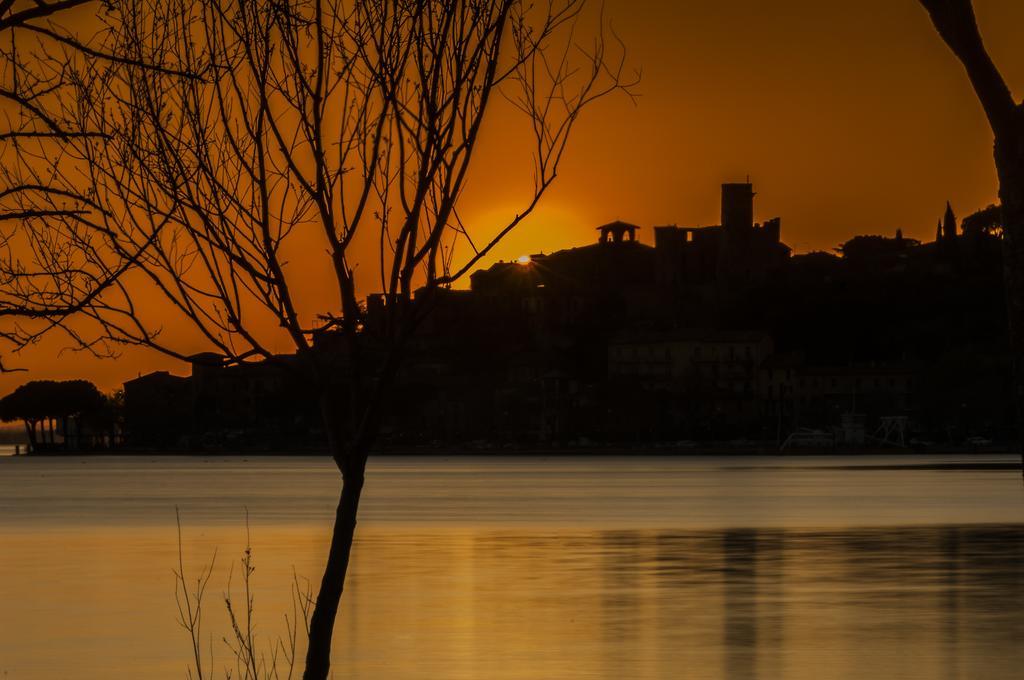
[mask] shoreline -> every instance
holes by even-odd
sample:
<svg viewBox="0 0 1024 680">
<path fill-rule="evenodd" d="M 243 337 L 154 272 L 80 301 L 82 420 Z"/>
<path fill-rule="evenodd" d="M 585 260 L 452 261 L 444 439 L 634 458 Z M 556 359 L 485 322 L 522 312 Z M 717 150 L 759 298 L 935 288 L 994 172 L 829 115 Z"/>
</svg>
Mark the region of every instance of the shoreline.
<svg viewBox="0 0 1024 680">
<path fill-rule="evenodd" d="M 629 446 L 548 447 L 530 446 L 499 448 L 482 448 L 459 446 L 402 447 L 396 446 L 372 450 L 369 456 L 440 457 L 627 457 L 795 457 L 831 456 L 954 455 L 1012 455 L 1016 453 L 1011 446 L 902 448 L 894 447 L 848 447 L 789 449 L 782 451 L 776 447 L 764 445 L 746 446 L 724 446 L 720 445 L 675 447 L 651 445 Z M 99 456 L 122 457 L 329 457 L 328 450 L 319 448 L 299 449 L 211 449 L 201 450 L 132 448 L 107 450 L 50 451 L 14 454 L 8 457 L 80 457 Z"/>
</svg>

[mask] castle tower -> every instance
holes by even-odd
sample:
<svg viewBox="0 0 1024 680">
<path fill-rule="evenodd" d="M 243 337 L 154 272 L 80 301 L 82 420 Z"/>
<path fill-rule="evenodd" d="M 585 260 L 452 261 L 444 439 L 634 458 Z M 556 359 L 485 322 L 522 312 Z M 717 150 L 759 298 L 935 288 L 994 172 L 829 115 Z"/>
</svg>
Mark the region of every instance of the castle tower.
<svg viewBox="0 0 1024 680">
<path fill-rule="evenodd" d="M 721 208 L 721 225 L 727 234 L 748 234 L 753 228 L 753 199 L 755 194 L 751 183 L 727 183 L 722 185 Z"/>
</svg>

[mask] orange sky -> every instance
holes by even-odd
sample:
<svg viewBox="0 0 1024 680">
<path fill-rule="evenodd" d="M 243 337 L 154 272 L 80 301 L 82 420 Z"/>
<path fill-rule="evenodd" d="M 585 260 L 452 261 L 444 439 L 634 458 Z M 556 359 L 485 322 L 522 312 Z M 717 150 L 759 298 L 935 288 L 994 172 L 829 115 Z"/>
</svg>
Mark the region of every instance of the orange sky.
<svg viewBox="0 0 1024 680">
<path fill-rule="evenodd" d="M 577 129 L 556 184 L 532 219 L 506 240 L 492 259 L 511 259 L 525 252 L 550 251 L 592 241 L 596 225 L 619 218 L 642 225 L 640 239 L 650 243 L 652 224 L 717 224 L 720 183 L 751 177 L 757 192 L 755 219 L 782 216 L 783 239 L 798 252 L 832 248 L 855 233 L 891 234 L 900 227 L 907 236 L 930 240 L 948 198 L 961 216 L 996 200 L 990 133 L 960 66 L 942 44 L 916 0 L 863 0 L 841 3 L 812 0 L 700 0 L 669 2 L 606 0 L 606 15 L 630 49 L 630 60 L 644 69 L 636 106 L 624 98 L 599 102 Z M 128 349 L 117 361 L 102 361 L 69 352 L 57 357 L 61 343 L 47 342 L 5 362 L 32 370 L 0 376 L 0 394 L 29 379 L 86 378 L 109 390 L 140 373 L 160 368 L 185 373 L 188 368 L 146 350 Z M 518 142 L 498 110 L 482 140 L 473 181 L 460 208 L 468 222 L 495 220 L 516 209 L 517 176 L 503 162 Z M 1024 90 L 1024 53 L 1018 38 L 1024 22 L 1024 3 L 1014 0 L 976 0 L 975 5 L 987 44 L 1011 86 Z"/>
</svg>

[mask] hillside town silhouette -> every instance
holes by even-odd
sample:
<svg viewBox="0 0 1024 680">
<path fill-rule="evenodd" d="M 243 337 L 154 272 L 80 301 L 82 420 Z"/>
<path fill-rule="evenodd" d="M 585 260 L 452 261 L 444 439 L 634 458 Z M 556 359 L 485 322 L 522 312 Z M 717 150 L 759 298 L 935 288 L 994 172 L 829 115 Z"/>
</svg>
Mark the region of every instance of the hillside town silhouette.
<svg viewBox="0 0 1024 680">
<path fill-rule="evenodd" d="M 653 246 L 640 242 L 644 228 L 621 220 L 598 227 L 596 243 L 547 254 L 530 254 L 473 272 L 469 290 L 435 290 L 398 373 L 377 446 L 382 450 L 584 449 L 653 445 L 678 450 L 699 444 L 735 448 L 797 449 L 802 446 L 862 448 L 987 447 L 1012 437 L 1011 376 L 1002 287 L 999 212 L 994 205 L 959 221 L 948 204 L 931 243 L 902 236 L 856 236 L 832 252 L 793 253 L 782 239 L 781 218 L 754 223 L 754 189 L 751 183 L 722 184 L 719 226 L 653 226 Z M 218 354 L 193 355 L 190 376 L 157 371 L 126 381 L 114 417 L 106 405 L 100 428 L 87 416 L 59 419 L 32 438 L 37 451 L 100 448 L 181 451 L 315 450 L 324 443 L 317 402 L 309 396 L 292 354 L 259 362 L 230 365 Z M 384 338 L 392 299 L 378 293 L 366 299 L 363 362 L 381 362 L 385 351 L 375 352 L 375 338 Z M 339 384 L 352 379 L 335 331 L 316 334 L 313 348 L 329 357 Z"/>
</svg>

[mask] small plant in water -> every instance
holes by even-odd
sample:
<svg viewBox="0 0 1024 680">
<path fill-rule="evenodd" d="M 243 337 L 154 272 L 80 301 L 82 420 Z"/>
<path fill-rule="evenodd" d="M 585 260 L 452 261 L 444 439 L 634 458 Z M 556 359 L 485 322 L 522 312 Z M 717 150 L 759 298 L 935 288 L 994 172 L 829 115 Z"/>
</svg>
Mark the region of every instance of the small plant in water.
<svg viewBox="0 0 1024 680">
<path fill-rule="evenodd" d="M 252 578 L 255 568 L 250 538 L 248 516 L 246 511 L 246 546 L 240 561 L 244 601 L 238 604 L 232 595 L 231 587 L 234 569 L 232 564 L 223 598 L 231 629 L 229 634 L 220 637 L 229 652 L 229 663 L 223 667 L 223 677 L 227 680 L 282 680 L 294 677 L 296 669 L 299 629 L 301 624 L 304 635 L 308 637 L 310 616 L 313 602 L 309 582 L 293 572 L 291 592 L 292 612 L 284 614 L 286 634 L 262 643 L 256 635 L 254 594 L 252 588 Z M 189 635 L 192 657 L 186 676 L 189 680 L 211 680 L 215 677 L 213 633 L 203 645 L 203 618 L 204 598 L 215 567 L 217 552 L 193 580 L 185 574 L 180 514 L 176 508 L 178 552 L 178 567 L 175 571 L 175 597 L 178 610 L 178 622 Z"/>
</svg>

